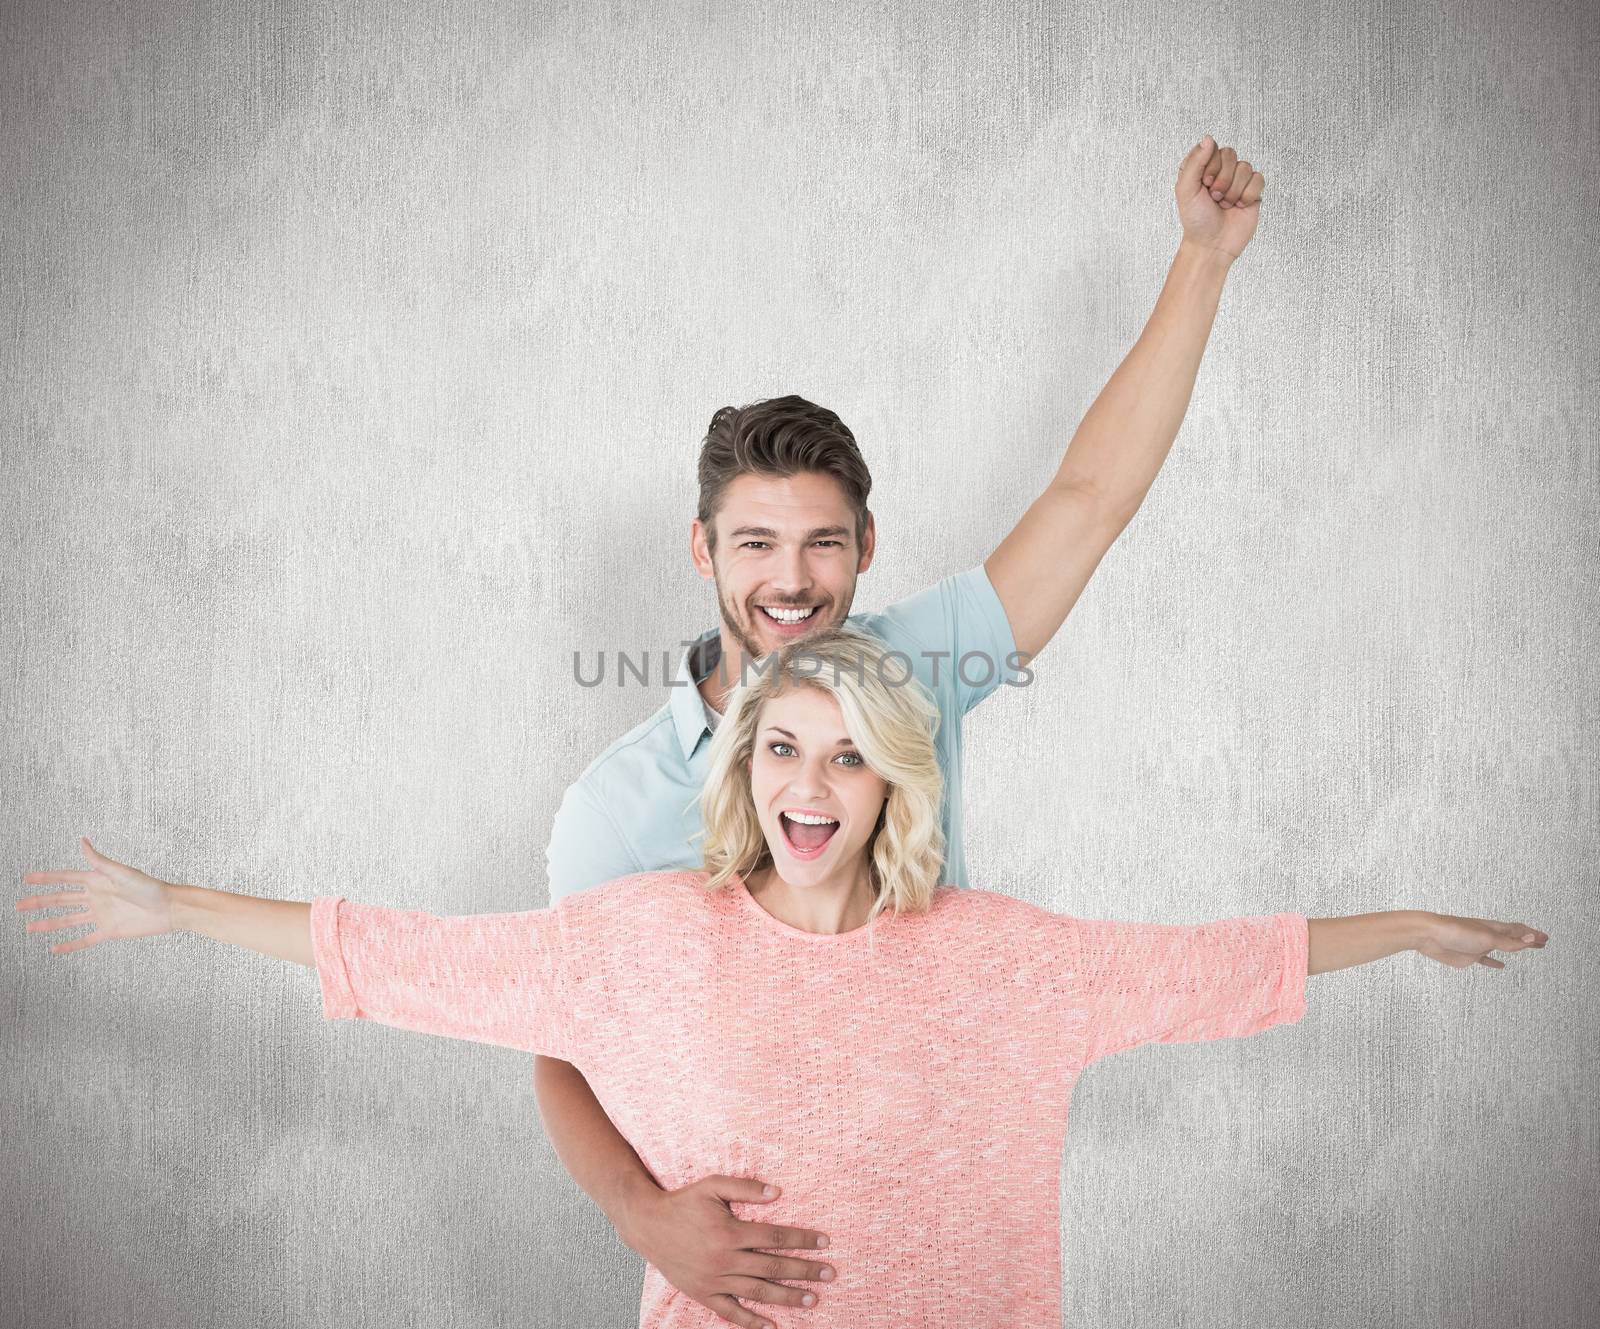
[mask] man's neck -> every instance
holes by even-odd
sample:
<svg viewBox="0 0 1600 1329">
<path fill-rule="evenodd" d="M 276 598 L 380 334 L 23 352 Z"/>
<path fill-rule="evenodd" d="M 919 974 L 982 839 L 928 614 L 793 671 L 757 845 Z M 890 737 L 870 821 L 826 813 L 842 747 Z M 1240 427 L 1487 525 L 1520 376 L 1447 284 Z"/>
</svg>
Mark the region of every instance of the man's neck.
<svg viewBox="0 0 1600 1329">
<path fill-rule="evenodd" d="M 704 702 L 720 715 L 724 713 L 724 706 L 728 691 L 719 685 L 718 671 L 714 668 L 710 674 L 696 686 Z"/>
<path fill-rule="evenodd" d="M 729 694 L 739 685 L 743 663 L 747 658 L 737 643 L 731 640 L 725 627 L 719 631 L 720 651 L 718 659 L 704 679 L 696 686 L 703 700 L 720 715 L 724 713 Z M 753 674 L 754 660 L 747 671 Z"/>
</svg>

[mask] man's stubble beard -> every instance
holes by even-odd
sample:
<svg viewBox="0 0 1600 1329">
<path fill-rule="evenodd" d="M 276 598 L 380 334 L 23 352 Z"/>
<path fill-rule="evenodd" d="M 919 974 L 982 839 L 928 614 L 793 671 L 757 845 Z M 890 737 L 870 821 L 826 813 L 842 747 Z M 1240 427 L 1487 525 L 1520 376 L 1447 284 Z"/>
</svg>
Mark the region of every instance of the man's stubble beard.
<svg viewBox="0 0 1600 1329">
<path fill-rule="evenodd" d="M 740 622 L 734 612 L 731 601 L 724 596 L 720 577 L 714 574 L 714 583 L 721 621 L 751 666 L 763 659 L 767 653 L 752 636 L 753 627 Z M 846 596 L 843 610 L 827 622 L 827 626 L 841 625 L 848 616 L 856 584 L 852 581 Z M 719 662 L 717 668 L 720 680 L 735 688 L 742 680 L 732 677 L 725 655 Z M 805 637 L 795 637 L 788 641 L 802 641 Z M 752 608 L 752 614 L 759 614 L 761 610 Z M 820 624 L 812 630 L 821 630 Z"/>
</svg>

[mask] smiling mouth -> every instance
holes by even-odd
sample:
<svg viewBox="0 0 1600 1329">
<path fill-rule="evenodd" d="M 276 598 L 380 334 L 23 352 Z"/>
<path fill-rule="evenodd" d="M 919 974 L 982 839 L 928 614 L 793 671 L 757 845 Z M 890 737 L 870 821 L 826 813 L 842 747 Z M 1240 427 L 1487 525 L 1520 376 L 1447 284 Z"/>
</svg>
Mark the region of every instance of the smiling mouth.
<svg viewBox="0 0 1600 1329">
<path fill-rule="evenodd" d="M 809 858 L 817 856 L 838 829 L 838 822 L 815 825 L 792 821 L 786 813 L 780 812 L 778 818 L 780 826 L 791 850 L 800 858 Z"/>
<path fill-rule="evenodd" d="M 771 622 L 784 626 L 794 626 L 808 621 L 814 617 L 820 606 L 810 606 L 794 607 L 757 605 L 757 609 Z"/>
</svg>

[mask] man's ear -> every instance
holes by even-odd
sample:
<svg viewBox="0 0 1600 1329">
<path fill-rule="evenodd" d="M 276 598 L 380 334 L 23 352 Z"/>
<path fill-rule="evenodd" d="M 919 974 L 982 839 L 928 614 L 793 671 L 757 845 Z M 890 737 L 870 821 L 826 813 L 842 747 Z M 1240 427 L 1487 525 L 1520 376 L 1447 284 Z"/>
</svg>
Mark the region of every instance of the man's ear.
<svg viewBox="0 0 1600 1329">
<path fill-rule="evenodd" d="M 698 573 L 704 579 L 714 579 L 715 571 L 704 525 L 697 517 L 691 524 L 691 558 Z"/>
<path fill-rule="evenodd" d="M 857 570 L 857 575 L 865 572 L 869 568 L 875 553 L 875 520 L 869 507 L 866 517 L 866 522 L 862 539 L 862 548 Z"/>
</svg>

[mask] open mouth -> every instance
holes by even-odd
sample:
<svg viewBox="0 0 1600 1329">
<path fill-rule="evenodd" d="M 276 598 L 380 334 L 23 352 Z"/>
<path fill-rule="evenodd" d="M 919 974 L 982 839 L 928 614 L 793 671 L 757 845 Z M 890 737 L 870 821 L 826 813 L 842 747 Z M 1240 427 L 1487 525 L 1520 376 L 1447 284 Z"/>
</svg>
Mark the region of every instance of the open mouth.
<svg viewBox="0 0 1600 1329">
<path fill-rule="evenodd" d="M 819 857 L 838 828 L 839 823 L 835 821 L 816 823 L 791 818 L 787 813 L 779 813 L 779 823 L 789 847 L 796 858 L 806 860 Z"/>
<path fill-rule="evenodd" d="M 791 607 L 758 605 L 756 607 L 765 620 L 781 632 L 803 633 L 818 614 L 820 606 Z"/>
</svg>

